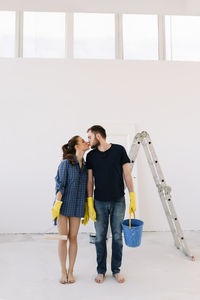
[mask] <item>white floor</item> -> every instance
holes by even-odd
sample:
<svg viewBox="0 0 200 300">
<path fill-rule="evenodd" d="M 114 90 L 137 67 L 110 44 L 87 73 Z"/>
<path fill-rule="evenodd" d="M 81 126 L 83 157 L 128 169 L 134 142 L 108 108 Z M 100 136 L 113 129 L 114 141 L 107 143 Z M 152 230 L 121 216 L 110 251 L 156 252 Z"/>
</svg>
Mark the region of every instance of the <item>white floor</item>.
<svg viewBox="0 0 200 300">
<path fill-rule="evenodd" d="M 200 232 L 191 232 L 185 232 L 185 237 L 193 255 L 197 259 L 193 262 L 174 247 L 172 237 L 170 232 L 159 232 L 143 233 L 142 245 L 137 248 L 129 248 L 124 245 L 124 250 L 122 272 L 126 278 L 126 283 L 122 284 L 118 284 L 111 275 L 110 268 L 110 250 L 108 255 L 108 270 L 105 282 L 101 285 L 96 284 L 93 279 L 96 273 L 96 259 L 95 246 L 89 243 L 89 238 L 87 234 L 79 234 L 79 248 L 75 271 L 76 283 L 72 285 L 62 285 L 58 283 L 59 275 L 59 263 L 57 255 L 57 241 L 52 241 L 44 240 L 42 235 L 31 235 L 27 234 L 21 235 L 0 235 L 0 299 L 11 300 L 62 300 L 66 299 L 89 300 L 109 300 L 113 299 L 136 300 L 187 300 L 200 299 Z M 110 241 L 109 239 L 108 248 L 110 249 Z"/>
</svg>

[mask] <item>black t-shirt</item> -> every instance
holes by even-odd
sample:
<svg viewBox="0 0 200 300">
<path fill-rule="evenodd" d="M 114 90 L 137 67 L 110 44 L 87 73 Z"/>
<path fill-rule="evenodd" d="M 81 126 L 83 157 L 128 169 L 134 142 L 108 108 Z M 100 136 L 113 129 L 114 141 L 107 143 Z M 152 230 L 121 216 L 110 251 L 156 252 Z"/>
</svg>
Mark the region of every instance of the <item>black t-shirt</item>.
<svg viewBox="0 0 200 300">
<path fill-rule="evenodd" d="M 110 148 L 104 152 L 100 151 L 96 148 L 87 154 L 86 163 L 87 168 L 93 170 L 93 174 L 95 182 L 95 186 L 94 197 L 96 200 L 103 201 L 115 201 L 119 199 L 124 196 L 124 190 L 123 171 L 122 166 L 126 163 L 130 163 L 130 160 L 128 156 L 124 147 L 120 145 L 115 144 L 111 144 Z"/>
</svg>

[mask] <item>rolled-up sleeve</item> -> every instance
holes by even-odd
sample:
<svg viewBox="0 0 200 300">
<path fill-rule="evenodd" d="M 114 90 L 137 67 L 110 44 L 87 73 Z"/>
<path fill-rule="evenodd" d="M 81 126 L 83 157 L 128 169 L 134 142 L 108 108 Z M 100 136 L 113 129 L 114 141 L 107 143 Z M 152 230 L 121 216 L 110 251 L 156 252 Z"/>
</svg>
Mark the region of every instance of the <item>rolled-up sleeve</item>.
<svg viewBox="0 0 200 300">
<path fill-rule="evenodd" d="M 56 195 L 59 190 L 63 196 L 65 189 L 67 181 L 67 173 L 69 161 L 66 159 L 67 160 L 63 160 L 60 164 L 58 168 L 57 174 L 55 178 L 56 184 Z"/>
</svg>

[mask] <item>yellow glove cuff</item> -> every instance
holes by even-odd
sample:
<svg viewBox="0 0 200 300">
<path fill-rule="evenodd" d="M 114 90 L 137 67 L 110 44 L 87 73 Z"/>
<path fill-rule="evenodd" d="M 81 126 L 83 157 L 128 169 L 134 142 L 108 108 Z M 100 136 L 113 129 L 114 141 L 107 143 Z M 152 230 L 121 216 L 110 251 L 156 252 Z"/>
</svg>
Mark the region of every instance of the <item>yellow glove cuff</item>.
<svg viewBox="0 0 200 300">
<path fill-rule="evenodd" d="M 95 223 L 96 221 L 96 212 L 94 208 L 94 202 L 93 197 L 89 197 L 87 198 L 88 202 L 89 216 Z"/>
<path fill-rule="evenodd" d="M 129 214 L 134 213 L 136 209 L 136 204 L 135 193 L 133 192 L 131 192 L 129 193 L 130 197 L 130 203 L 129 210 Z"/>
<path fill-rule="evenodd" d="M 88 205 L 93 204 L 93 197 L 87 197 Z"/>
<path fill-rule="evenodd" d="M 129 192 L 130 199 L 134 199 L 135 197 L 135 192 Z"/>
<path fill-rule="evenodd" d="M 56 200 L 53 207 L 54 210 L 59 210 L 62 204 L 62 201 Z"/>
</svg>

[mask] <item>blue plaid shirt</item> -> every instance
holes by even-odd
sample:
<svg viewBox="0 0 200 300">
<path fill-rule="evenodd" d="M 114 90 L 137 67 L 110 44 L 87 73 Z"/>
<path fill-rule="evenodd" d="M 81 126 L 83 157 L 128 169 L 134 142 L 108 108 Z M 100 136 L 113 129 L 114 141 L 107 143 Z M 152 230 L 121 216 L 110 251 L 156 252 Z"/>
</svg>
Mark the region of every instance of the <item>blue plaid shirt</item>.
<svg viewBox="0 0 200 300">
<path fill-rule="evenodd" d="M 84 205 L 86 197 L 87 183 L 87 170 L 84 160 L 81 169 L 78 162 L 78 161 L 75 155 L 73 155 L 76 164 L 72 165 L 68 159 L 64 159 L 60 164 L 58 168 L 57 174 L 55 178 L 56 184 L 56 195 L 59 190 L 62 195 L 61 201 L 63 202 L 59 213 L 65 216 L 78 217 L 84 217 Z"/>
</svg>

